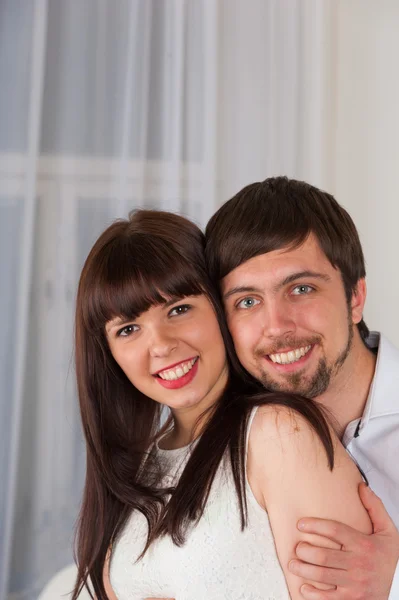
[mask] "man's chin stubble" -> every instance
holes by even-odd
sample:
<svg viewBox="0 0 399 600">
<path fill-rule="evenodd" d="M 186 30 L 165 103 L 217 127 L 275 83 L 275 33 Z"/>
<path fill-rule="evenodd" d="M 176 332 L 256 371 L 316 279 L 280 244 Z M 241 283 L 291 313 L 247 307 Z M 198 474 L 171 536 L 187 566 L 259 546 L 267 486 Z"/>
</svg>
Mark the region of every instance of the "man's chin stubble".
<svg viewBox="0 0 399 600">
<path fill-rule="evenodd" d="M 286 375 L 286 382 L 280 383 L 273 380 L 267 375 L 263 373 L 260 379 L 265 388 L 271 391 L 278 392 L 283 392 L 301 395 L 306 398 L 313 399 L 325 393 L 330 384 L 332 376 L 338 372 L 345 362 L 349 354 L 353 340 L 353 330 L 350 326 L 347 344 L 338 357 L 333 365 L 329 367 L 324 357 L 319 360 L 317 369 L 313 377 L 308 381 L 303 382 L 303 370 L 290 374 Z"/>
<path fill-rule="evenodd" d="M 262 383 L 266 389 L 275 392 L 281 392 L 297 394 L 307 398 L 312 399 L 324 393 L 330 384 L 332 369 L 327 367 L 326 361 L 320 358 L 317 370 L 314 376 L 309 380 L 304 381 L 303 371 L 287 375 L 284 382 L 276 382 L 267 375 L 263 373 L 261 379 Z"/>
</svg>

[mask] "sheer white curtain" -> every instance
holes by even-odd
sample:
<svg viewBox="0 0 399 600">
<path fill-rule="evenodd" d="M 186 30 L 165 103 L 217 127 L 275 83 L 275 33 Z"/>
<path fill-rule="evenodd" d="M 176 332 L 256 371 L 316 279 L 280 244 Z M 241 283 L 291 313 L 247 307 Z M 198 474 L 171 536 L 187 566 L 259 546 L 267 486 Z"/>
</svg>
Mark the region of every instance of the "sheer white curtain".
<svg viewBox="0 0 399 600">
<path fill-rule="evenodd" d="M 331 121 L 328 84 L 331 65 L 332 4 L 314 0 L 20 0 L 0 0 L 0 307 L 2 322 L 0 346 L 0 600 L 34 600 L 52 573 L 72 560 L 72 537 L 82 486 L 85 462 L 75 391 L 72 353 L 74 296 L 80 268 L 93 240 L 108 223 L 138 206 L 158 207 L 183 213 L 203 225 L 219 203 L 250 181 L 279 173 L 308 178 L 318 184 L 329 185 Z"/>
<path fill-rule="evenodd" d="M 223 0 L 223 15 L 220 19 L 220 85 L 218 133 L 219 154 L 218 175 L 222 183 L 222 192 L 217 199 L 223 201 L 245 184 L 271 176 L 283 174 L 308 180 L 315 184 L 329 188 L 334 174 L 333 156 L 334 118 L 334 77 L 336 8 L 334 1 L 300 0 Z"/>
</svg>

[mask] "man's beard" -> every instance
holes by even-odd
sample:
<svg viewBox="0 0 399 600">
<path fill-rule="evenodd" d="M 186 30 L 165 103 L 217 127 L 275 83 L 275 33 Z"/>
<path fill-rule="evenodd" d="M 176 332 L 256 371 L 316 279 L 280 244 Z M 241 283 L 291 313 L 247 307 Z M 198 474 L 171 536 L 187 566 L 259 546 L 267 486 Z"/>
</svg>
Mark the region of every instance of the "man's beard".
<svg viewBox="0 0 399 600">
<path fill-rule="evenodd" d="M 298 370 L 297 372 L 285 375 L 285 381 L 280 383 L 276 381 L 267 373 L 261 371 L 260 380 L 266 389 L 278 392 L 278 391 L 298 394 L 304 397 L 312 399 L 317 397 L 324 393 L 328 388 L 332 378 L 340 370 L 349 354 L 352 345 L 353 337 L 353 323 L 349 321 L 347 344 L 342 350 L 332 365 L 328 365 L 325 358 L 320 358 L 315 374 L 309 379 L 303 376 L 302 370 Z M 314 337 L 312 340 L 308 340 L 294 344 L 283 342 L 279 347 L 304 347 L 318 342 Z M 260 356 L 262 351 L 262 361 L 265 354 L 261 349 L 256 354 Z M 267 353 L 272 354 L 277 353 L 277 351 Z"/>
</svg>

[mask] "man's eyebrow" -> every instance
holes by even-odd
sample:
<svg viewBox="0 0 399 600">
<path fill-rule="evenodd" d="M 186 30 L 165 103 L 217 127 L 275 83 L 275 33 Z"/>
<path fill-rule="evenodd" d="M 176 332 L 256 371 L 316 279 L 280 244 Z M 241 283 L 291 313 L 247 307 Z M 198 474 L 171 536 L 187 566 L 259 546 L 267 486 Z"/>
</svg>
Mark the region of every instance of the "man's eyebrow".
<svg viewBox="0 0 399 600">
<path fill-rule="evenodd" d="M 309 278 L 316 279 L 320 279 L 327 282 L 331 281 L 331 277 L 326 274 L 316 272 L 308 270 L 296 272 L 289 275 L 276 285 L 275 290 L 276 292 L 282 287 L 298 280 L 298 279 Z"/>
<path fill-rule="evenodd" d="M 260 293 L 261 291 L 260 289 L 252 286 L 236 286 L 227 291 L 223 296 L 224 300 L 226 300 L 233 295 L 239 293 Z"/>
<path fill-rule="evenodd" d="M 286 277 L 275 286 L 274 291 L 277 291 L 283 287 L 300 279 L 308 277 L 314 279 L 320 279 L 327 282 L 331 281 L 331 277 L 326 274 L 316 272 L 308 270 L 296 272 L 291 274 Z M 233 295 L 240 293 L 262 293 L 262 289 L 252 286 L 235 286 L 227 291 L 223 296 L 224 300 L 226 300 Z"/>
</svg>

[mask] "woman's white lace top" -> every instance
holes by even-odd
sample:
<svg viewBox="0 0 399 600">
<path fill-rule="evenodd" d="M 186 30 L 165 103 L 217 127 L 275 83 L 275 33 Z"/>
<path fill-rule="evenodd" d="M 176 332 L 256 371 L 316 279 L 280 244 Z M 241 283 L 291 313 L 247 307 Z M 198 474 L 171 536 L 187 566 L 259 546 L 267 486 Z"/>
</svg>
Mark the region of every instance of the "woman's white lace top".
<svg viewBox="0 0 399 600">
<path fill-rule="evenodd" d="M 286 600 L 290 598 L 284 576 L 278 560 L 267 514 L 257 502 L 247 481 L 248 526 L 241 532 L 240 512 L 231 469 L 226 460 L 222 461 L 213 483 L 204 513 L 197 525 L 189 530 L 183 547 L 175 546 L 169 536 L 156 540 L 141 560 L 135 562 L 143 549 L 147 534 L 147 524 L 144 516 L 137 511 L 133 512 L 113 550 L 110 567 L 110 581 L 118 600 L 143 600 L 147 598 L 173 598 L 177 600 Z M 171 485 L 180 474 L 188 458 L 189 451 L 188 447 L 175 450 L 156 450 L 168 473 L 164 478 L 163 485 Z M 252 412 L 248 425 L 247 438 L 255 414 L 256 408 Z"/>
</svg>

